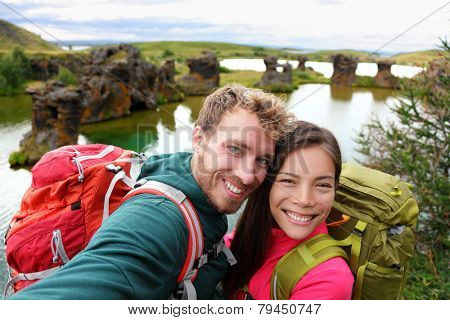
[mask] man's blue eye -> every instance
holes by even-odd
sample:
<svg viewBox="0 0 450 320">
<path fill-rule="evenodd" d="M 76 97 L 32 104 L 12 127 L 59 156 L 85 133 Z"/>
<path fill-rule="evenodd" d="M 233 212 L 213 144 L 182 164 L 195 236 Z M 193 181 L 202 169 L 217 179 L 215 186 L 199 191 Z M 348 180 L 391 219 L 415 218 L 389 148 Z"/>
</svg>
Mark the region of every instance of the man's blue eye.
<svg viewBox="0 0 450 320">
<path fill-rule="evenodd" d="M 240 153 L 241 149 L 238 147 L 234 146 L 230 146 L 229 148 L 230 152 L 236 154 Z"/>
</svg>

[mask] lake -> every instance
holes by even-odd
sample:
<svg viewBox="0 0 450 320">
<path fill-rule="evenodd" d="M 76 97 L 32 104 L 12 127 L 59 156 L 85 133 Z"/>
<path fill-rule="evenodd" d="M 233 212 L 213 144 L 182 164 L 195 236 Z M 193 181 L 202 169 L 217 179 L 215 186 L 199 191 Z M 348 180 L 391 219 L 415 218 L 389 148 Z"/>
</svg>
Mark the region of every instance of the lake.
<svg viewBox="0 0 450 320">
<path fill-rule="evenodd" d="M 353 149 L 357 146 L 353 140 L 356 131 L 374 115 L 385 121 L 393 117 L 387 105 L 393 105 L 396 100 L 396 92 L 388 89 L 337 88 L 329 85 L 308 84 L 301 86 L 290 95 L 286 96 L 287 107 L 300 119 L 313 122 L 329 129 L 336 135 L 343 151 L 343 160 L 354 161 L 361 156 Z M 167 153 L 179 151 L 191 151 L 191 137 L 193 125 L 199 114 L 203 97 L 188 97 L 185 101 L 162 106 L 156 110 L 142 110 L 133 112 L 130 116 L 106 122 L 82 126 L 78 143 L 99 143 L 112 144 L 138 151 L 143 151 L 147 154 Z M 19 149 L 19 143 L 24 133 L 31 129 L 31 98 L 25 94 L 13 97 L 0 97 L 0 175 L 1 179 L 0 190 L 0 232 L 2 238 L 12 213 L 19 209 L 21 197 L 31 182 L 31 172 L 25 169 L 14 170 L 9 167 L 8 158 L 11 152 Z M 221 63 L 231 69 L 246 66 L 247 69 L 263 62 L 250 61 L 255 59 L 233 59 L 241 62 L 226 60 Z M 7 278 L 3 245 L 0 252 L 0 288 L 4 287 Z M 317 63 L 311 67 L 318 69 L 323 68 L 323 72 L 330 76 L 327 63 Z M 403 76 L 409 76 L 417 71 L 412 67 L 402 67 L 401 71 Z M 235 223 L 236 216 L 230 216 L 230 226 Z M 366 73 L 372 67 L 362 66 Z"/>
</svg>

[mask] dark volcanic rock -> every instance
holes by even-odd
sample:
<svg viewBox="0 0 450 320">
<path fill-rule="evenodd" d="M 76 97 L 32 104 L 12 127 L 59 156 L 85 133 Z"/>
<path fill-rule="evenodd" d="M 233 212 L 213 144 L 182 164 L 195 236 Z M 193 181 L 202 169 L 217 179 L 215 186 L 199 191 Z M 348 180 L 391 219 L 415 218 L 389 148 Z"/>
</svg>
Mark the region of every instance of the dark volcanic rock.
<svg viewBox="0 0 450 320">
<path fill-rule="evenodd" d="M 190 70 L 188 74 L 179 79 L 178 84 L 183 92 L 189 95 L 202 95 L 209 94 L 211 91 L 219 86 L 220 79 L 219 68 L 219 63 L 214 53 L 208 52 L 203 52 L 200 56 L 188 59 L 187 64 Z"/>
<path fill-rule="evenodd" d="M 21 152 L 25 154 L 27 159 L 27 164 L 33 164 L 38 161 L 43 154 L 48 151 L 65 145 L 77 143 L 82 112 L 80 106 L 80 102 L 82 91 L 77 88 L 67 88 L 61 82 L 53 81 L 49 81 L 43 87 L 34 89 L 27 89 L 27 92 L 31 94 L 33 103 L 32 110 L 32 130 L 26 134 L 20 144 Z"/>
<path fill-rule="evenodd" d="M 306 69 L 305 64 L 307 60 L 307 57 L 302 55 L 298 56 L 298 61 L 299 63 L 297 67 L 298 70 L 305 71 Z"/>
<path fill-rule="evenodd" d="M 166 60 L 164 64 L 160 68 L 158 72 L 157 87 L 157 102 L 172 102 L 179 101 L 183 100 L 184 96 L 183 92 L 179 88 L 175 81 L 175 64 L 174 60 Z"/>
<path fill-rule="evenodd" d="M 332 84 L 336 85 L 347 86 L 351 86 L 355 82 L 356 78 L 356 71 L 358 60 L 357 58 L 350 55 L 339 54 L 331 56 L 333 63 L 334 70 L 332 78 L 331 77 Z"/>
<path fill-rule="evenodd" d="M 66 87 L 61 82 L 47 81 L 43 87 L 34 89 L 30 88 L 27 92 L 32 95 L 32 103 L 33 115 L 31 132 L 27 133 L 21 143 L 21 152 L 25 154 L 28 164 L 35 163 L 45 152 L 64 145 L 77 143 L 80 124 L 97 122 L 121 117 L 130 113 L 131 108 L 141 107 L 148 108 L 157 108 L 157 98 L 163 102 L 176 101 L 183 98 L 174 81 L 175 70 L 173 61 L 169 61 L 159 70 L 152 64 L 140 59 L 138 49 L 129 45 L 121 45 L 116 47 L 102 48 L 93 50 L 90 59 L 92 63 L 82 67 L 76 61 L 72 65 L 81 76 L 77 87 Z M 44 78 L 57 73 L 58 64 L 54 64 L 50 61 L 35 63 L 35 70 L 40 70 Z M 205 77 L 206 88 L 212 80 L 210 68 L 203 69 L 193 61 L 193 70 Z"/>
<path fill-rule="evenodd" d="M 81 75 L 83 70 L 83 65 L 86 63 L 87 59 L 80 54 L 74 54 L 61 57 L 50 57 L 52 58 L 34 57 L 30 58 L 31 76 L 30 74 L 31 79 L 45 81 L 50 79 L 57 75 L 61 66 L 66 68 L 76 75 Z"/>
<path fill-rule="evenodd" d="M 399 79 L 392 75 L 391 71 L 391 67 L 393 63 L 393 61 L 387 60 L 382 60 L 384 61 L 379 61 L 377 64 L 378 68 L 378 72 L 374 78 L 374 82 L 377 86 L 385 88 L 399 88 Z"/>
<path fill-rule="evenodd" d="M 263 75 L 260 81 L 259 86 L 264 88 L 268 88 L 272 86 L 290 86 L 292 79 L 292 66 L 288 63 L 281 65 L 277 63 L 277 57 L 270 56 L 263 59 L 266 66 L 266 70 Z M 277 67 L 282 67 L 283 71 L 278 73 Z"/>
</svg>

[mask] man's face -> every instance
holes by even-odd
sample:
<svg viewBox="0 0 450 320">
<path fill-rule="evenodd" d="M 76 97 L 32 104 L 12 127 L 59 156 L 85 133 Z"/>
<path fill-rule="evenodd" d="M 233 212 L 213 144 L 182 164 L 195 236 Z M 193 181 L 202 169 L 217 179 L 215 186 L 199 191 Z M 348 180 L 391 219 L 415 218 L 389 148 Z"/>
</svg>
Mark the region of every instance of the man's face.
<svg viewBox="0 0 450 320">
<path fill-rule="evenodd" d="M 218 124 L 215 132 L 209 134 L 202 131 L 200 127 L 195 127 L 193 141 L 194 151 L 197 155 L 197 162 L 193 174 L 209 201 L 221 213 L 232 213 L 237 211 L 243 202 L 263 181 L 274 158 L 275 148 L 275 141 L 267 135 L 261 126 L 256 115 L 239 108 L 238 110 L 224 114 Z"/>
</svg>

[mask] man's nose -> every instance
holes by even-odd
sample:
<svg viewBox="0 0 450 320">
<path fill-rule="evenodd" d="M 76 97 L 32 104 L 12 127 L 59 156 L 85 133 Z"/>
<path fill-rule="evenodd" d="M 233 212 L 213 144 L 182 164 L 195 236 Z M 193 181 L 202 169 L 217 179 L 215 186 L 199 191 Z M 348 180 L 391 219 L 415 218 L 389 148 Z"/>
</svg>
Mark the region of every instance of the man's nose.
<svg viewBox="0 0 450 320">
<path fill-rule="evenodd" d="M 240 179 L 243 184 L 247 186 L 253 184 L 255 180 L 255 161 L 253 160 L 249 160 L 245 161 L 242 161 L 239 168 L 235 171 L 236 176 Z"/>
</svg>

